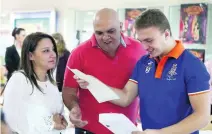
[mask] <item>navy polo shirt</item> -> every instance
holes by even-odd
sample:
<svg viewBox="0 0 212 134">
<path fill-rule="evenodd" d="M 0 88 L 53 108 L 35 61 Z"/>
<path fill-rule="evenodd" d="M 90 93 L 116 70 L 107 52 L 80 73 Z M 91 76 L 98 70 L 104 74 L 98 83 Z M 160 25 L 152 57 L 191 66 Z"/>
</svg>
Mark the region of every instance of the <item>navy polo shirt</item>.
<svg viewBox="0 0 212 134">
<path fill-rule="evenodd" d="M 178 40 L 177 43 L 173 49 L 168 55 L 163 57 L 160 61 L 156 59 L 152 58 L 148 55 L 142 57 L 137 63 L 130 80 L 138 84 L 140 101 L 140 115 L 143 129 L 159 129 L 167 127 L 175 124 L 179 122 L 188 116 L 193 113 L 192 107 L 189 100 L 189 95 L 195 95 L 207 92 L 209 92 L 209 81 L 210 77 L 206 69 L 204 64 L 197 58 L 187 50 L 185 50 L 182 44 Z M 198 131 L 193 133 L 194 134 L 200 133 Z"/>
</svg>

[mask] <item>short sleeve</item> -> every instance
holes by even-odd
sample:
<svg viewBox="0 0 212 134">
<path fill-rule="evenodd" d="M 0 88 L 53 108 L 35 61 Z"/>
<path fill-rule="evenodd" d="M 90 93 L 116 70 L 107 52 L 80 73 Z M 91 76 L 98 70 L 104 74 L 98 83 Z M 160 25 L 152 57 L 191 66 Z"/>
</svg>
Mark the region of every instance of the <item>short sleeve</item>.
<svg viewBox="0 0 212 134">
<path fill-rule="evenodd" d="M 64 81 L 63 86 L 66 87 L 74 88 L 78 88 L 79 86 L 75 79 L 73 78 L 74 74 L 69 70 L 72 69 L 77 69 L 81 71 L 82 71 L 82 67 L 81 60 L 82 59 L 80 55 L 80 53 L 77 48 L 71 52 L 67 63 L 66 66 L 64 77 Z"/>
<path fill-rule="evenodd" d="M 206 92 L 210 91 L 209 88 L 209 84 L 210 76 L 205 66 L 200 60 L 195 57 L 196 58 L 191 58 L 190 62 L 189 60 L 189 66 L 188 64 L 185 70 L 185 78 L 186 86 L 188 94 L 189 95 L 195 95 Z"/>
<path fill-rule="evenodd" d="M 133 72 L 129 80 L 130 81 L 131 81 L 137 84 L 138 82 L 139 76 L 140 78 L 139 73 L 140 75 L 139 71 L 141 68 L 140 69 L 141 64 L 141 60 L 139 60 L 136 64 L 136 65 L 133 70 Z"/>
<path fill-rule="evenodd" d="M 27 110 L 24 104 L 24 103 L 26 100 L 26 96 L 31 94 L 30 93 L 29 89 L 27 89 L 27 78 L 20 72 L 15 72 L 9 80 L 5 88 L 4 95 L 4 99 L 3 110 L 5 114 L 5 117 L 6 121 L 11 129 L 16 132 L 21 133 L 25 133 L 25 131 L 27 131 L 26 125 L 27 127 L 27 120 L 26 115 L 22 114 Z"/>
</svg>

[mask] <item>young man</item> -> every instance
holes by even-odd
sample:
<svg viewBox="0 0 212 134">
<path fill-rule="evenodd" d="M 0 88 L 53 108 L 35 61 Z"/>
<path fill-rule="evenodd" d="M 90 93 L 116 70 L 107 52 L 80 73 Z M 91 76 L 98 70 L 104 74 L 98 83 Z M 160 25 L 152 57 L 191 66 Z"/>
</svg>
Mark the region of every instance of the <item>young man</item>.
<svg viewBox="0 0 212 134">
<path fill-rule="evenodd" d="M 133 123 L 137 123 L 136 122 L 138 111 L 138 99 L 134 98 L 129 106 L 124 108 L 113 104 L 109 102 L 102 103 L 98 103 L 89 91 L 80 89 L 78 84 L 74 78 L 73 80 L 73 73 L 67 68 L 77 69 L 87 74 L 93 75 L 105 83 L 111 86 L 118 88 L 123 88 L 130 77 L 137 61 L 141 58 L 140 57 L 146 53 L 143 48 L 141 44 L 137 41 L 133 39 L 126 37 L 121 34 L 120 24 L 120 20 L 118 18 L 118 14 L 114 10 L 106 8 L 98 11 L 95 17 L 93 25 L 95 33 L 91 38 L 85 42 L 81 44 L 72 52 L 68 61 L 64 79 L 63 96 L 64 102 L 70 111 L 70 119 L 72 123 L 76 126 L 76 134 L 86 133 L 105 134 L 112 134 L 109 130 L 99 123 L 99 114 L 102 113 L 112 112 L 125 114 Z"/>
<path fill-rule="evenodd" d="M 210 114 L 209 95 L 209 81 L 210 77 L 203 63 L 191 53 L 184 49 L 183 44 L 179 41 L 175 41 L 172 36 L 170 26 L 168 21 L 164 14 L 159 10 L 155 9 L 151 9 L 144 12 L 136 21 L 135 26 L 138 38 L 138 39 L 149 53 L 148 55 L 144 56 L 138 61 L 131 77 L 125 86 L 122 90 L 113 88 L 116 93 L 120 96 L 120 99 L 111 101 L 113 103 L 123 107 L 128 106 L 136 96 L 140 96 L 140 113 L 143 131 L 144 132 L 133 132 L 133 134 L 199 134 L 198 130 L 204 127 L 208 123 Z M 88 83 L 75 77 L 81 88 L 85 88 Z"/>
</svg>

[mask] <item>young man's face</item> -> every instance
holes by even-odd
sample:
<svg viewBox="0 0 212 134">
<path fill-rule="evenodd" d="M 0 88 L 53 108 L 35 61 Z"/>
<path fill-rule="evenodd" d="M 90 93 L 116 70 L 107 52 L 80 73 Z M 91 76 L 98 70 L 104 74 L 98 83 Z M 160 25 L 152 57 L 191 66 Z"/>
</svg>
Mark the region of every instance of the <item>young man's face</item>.
<svg viewBox="0 0 212 134">
<path fill-rule="evenodd" d="M 150 55 L 151 57 L 155 57 L 162 56 L 164 53 L 166 49 L 166 45 L 167 35 L 169 36 L 171 35 L 169 33 L 167 34 L 168 31 L 162 32 L 161 31 L 159 28 L 155 27 L 150 27 L 148 28 L 138 29 L 136 30 L 137 34 L 137 39 L 141 42 L 145 49 Z"/>
</svg>

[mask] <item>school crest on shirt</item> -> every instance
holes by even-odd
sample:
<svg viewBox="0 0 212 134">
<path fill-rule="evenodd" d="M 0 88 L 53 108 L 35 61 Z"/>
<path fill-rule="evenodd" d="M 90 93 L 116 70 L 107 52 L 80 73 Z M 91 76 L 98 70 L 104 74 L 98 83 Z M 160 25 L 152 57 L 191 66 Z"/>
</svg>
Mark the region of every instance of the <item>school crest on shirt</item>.
<svg viewBox="0 0 212 134">
<path fill-rule="evenodd" d="M 152 67 L 153 63 L 151 60 L 146 67 L 145 72 L 145 73 L 149 73 Z"/>
<path fill-rule="evenodd" d="M 173 64 L 171 69 L 170 70 L 167 75 L 167 80 L 176 80 L 176 77 L 175 77 L 177 74 L 176 69 L 177 71 L 177 64 Z"/>
</svg>

